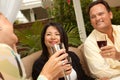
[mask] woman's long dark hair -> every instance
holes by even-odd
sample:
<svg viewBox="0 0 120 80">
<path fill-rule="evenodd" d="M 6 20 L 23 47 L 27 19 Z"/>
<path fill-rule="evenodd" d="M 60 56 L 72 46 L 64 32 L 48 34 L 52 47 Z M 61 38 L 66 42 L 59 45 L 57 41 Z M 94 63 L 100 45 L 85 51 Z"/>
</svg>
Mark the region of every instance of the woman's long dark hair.
<svg viewBox="0 0 120 80">
<path fill-rule="evenodd" d="M 48 59 L 49 57 L 49 53 L 46 45 L 45 44 L 45 36 L 46 30 L 49 28 L 47 27 L 53 26 L 54 27 L 59 31 L 60 35 L 60 40 L 63 44 L 64 42 L 64 45 L 67 53 L 68 51 L 68 38 L 66 33 L 61 24 L 54 22 L 49 22 L 49 23 L 45 25 L 42 31 L 41 35 L 41 39 L 42 51 L 43 51 L 41 57 L 42 58 Z"/>
</svg>

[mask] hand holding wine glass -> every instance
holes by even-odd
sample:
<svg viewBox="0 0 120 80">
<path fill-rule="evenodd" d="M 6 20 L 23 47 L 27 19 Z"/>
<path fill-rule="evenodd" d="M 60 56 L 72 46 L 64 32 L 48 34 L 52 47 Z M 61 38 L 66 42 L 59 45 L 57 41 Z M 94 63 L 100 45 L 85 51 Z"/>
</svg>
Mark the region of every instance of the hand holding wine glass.
<svg viewBox="0 0 120 80">
<path fill-rule="evenodd" d="M 64 44 L 62 43 L 58 44 L 53 44 L 55 45 L 51 47 L 52 54 L 53 53 L 54 53 L 60 50 L 61 49 L 65 49 Z M 68 55 L 67 59 L 67 63 L 66 64 L 65 59 L 63 61 L 62 59 L 63 65 L 68 64 L 72 63 L 71 62 L 71 59 Z M 68 74 L 67 76 L 65 72 L 66 72 L 63 68 L 64 78 L 66 80 L 70 80 L 70 76 Z M 64 53 L 63 52 L 63 54 L 64 54 Z"/>
<path fill-rule="evenodd" d="M 96 37 L 98 47 L 101 49 L 100 53 L 104 58 L 107 57 L 111 58 L 112 56 L 111 57 L 111 53 L 112 49 L 114 52 L 115 50 L 114 51 L 112 46 L 107 46 L 107 42 L 106 35 L 104 33 L 103 35 L 97 36 Z"/>
<path fill-rule="evenodd" d="M 103 36 L 95 36 L 97 41 L 97 44 L 99 48 L 106 46 L 107 46 L 107 44 L 106 35 L 101 35 Z"/>
</svg>

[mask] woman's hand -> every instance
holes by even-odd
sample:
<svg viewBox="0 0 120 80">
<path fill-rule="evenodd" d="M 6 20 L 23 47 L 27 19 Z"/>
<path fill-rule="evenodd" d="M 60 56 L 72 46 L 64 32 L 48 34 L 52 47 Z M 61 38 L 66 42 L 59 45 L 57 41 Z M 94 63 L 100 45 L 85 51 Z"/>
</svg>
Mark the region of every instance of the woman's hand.
<svg viewBox="0 0 120 80">
<path fill-rule="evenodd" d="M 110 58 L 120 60 L 120 52 L 118 52 L 114 46 L 104 46 L 106 47 L 101 47 L 101 49 L 100 54 L 105 58 Z"/>
<path fill-rule="evenodd" d="M 72 67 L 70 63 L 69 64 L 67 59 L 64 60 L 62 60 L 62 64 L 63 62 L 62 67 L 62 71 L 58 74 L 59 78 L 61 78 L 65 76 L 70 74 L 72 70 Z"/>
<path fill-rule="evenodd" d="M 52 55 L 44 66 L 42 70 L 41 75 L 47 76 L 46 77 L 50 80 L 52 80 L 57 79 L 64 76 L 63 70 L 64 71 L 65 70 L 66 71 L 65 74 L 70 74 L 71 70 L 71 68 L 72 68 L 70 64 L 66 64 L 67 62 L 66 57 L 67 59 L 68 54 L 66 52 L 65 54 L 65 49 L 62 49 L 58 51 Z"/>
</svg>

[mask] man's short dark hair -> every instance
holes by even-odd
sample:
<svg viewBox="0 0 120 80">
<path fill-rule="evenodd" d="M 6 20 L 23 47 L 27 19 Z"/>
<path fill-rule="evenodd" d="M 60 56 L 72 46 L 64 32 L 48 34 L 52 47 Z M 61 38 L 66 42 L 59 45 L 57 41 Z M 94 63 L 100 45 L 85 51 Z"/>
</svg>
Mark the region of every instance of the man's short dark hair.
<svg viewBox="0 0 120 80">
<path fill-rule="evenodd" d="M 95 1 L 89 4 L 87 11 L 88 15 L 89 13 L 91 8 L 96 5 L 99 4 L 103 4 L 106 8 L 106 9 L 109 13 L 111 10 L 109 4 L 104 0 L 99 0 Z"/>
</svg>

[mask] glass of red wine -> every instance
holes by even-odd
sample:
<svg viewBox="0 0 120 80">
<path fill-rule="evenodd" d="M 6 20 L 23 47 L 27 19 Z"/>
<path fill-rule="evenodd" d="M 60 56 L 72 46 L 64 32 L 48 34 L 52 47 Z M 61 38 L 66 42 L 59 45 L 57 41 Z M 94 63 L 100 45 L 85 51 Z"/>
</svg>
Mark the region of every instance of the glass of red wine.
<svg viewBox="0 0 120 80">
<path fill-rule="evenodd" d="M 107 44 L 106 35 L 102 35 L 100 36 L 96 36 L 97 44 L 99 48 L 106 46 L 107 46 Z"/>
<path fill-rule="evenodd" d="M 62 43 L 58 44 L 53 44 L 55 45 L 51 47 L 51 48 L 52 53 L 56 53 L 55 52 L 60 50 L 61 49 L 65 49 L 64 44 Z M 64 79 L 67 80 L 71 80 L 70 77 L 70 75 L 66 75 L 64 70 Z M 68 64 L 72 63 L 71 57 L 69 56 L 67 57 L 68 63 Z M 63 54 L 64 54 L 64 53 L 63 52 Z"/>
</svg>

